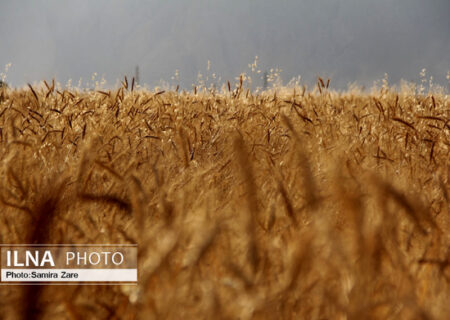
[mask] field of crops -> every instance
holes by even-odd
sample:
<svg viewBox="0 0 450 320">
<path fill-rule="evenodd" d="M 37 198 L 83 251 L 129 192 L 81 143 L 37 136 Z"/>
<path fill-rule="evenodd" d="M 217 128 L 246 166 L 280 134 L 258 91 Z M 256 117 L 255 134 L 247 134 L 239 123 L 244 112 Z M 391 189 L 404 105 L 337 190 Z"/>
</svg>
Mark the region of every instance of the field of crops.
<svg viewBox="0 0 450 320">
<path fill-rule="evenodd" d="M 54 83 L 44 83 L 20 89 L 0 88 L 0 243 L 137 243 L 139 250 L 139 281 L 137 286 L 1 286 L 0 291 L 0 318 L 8 319 L 447 319 L 450 314 L 450 156 L 450 99 L 444 94 L 419 95 L 409 91 L 384 88 L 368 93 L 355 90 L 341 93 L 328 89 L 328 82 L 320 80 L 313 90 L 296 87 L 253 93 L 239 84 L 222 90 L 164 91 L 137 88 L 125 80 L 121 88 L 112 90 L 56 89 Z"/>
</svg>

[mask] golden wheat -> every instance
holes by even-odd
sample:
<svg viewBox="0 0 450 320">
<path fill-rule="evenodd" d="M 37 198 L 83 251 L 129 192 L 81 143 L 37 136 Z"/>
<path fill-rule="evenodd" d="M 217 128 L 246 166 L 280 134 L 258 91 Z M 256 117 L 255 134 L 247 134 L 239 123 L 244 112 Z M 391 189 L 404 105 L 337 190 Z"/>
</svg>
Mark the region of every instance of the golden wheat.
<svg viewBox="0 0 450 320">
<path fill-rule="evenodd" d="M 449 97 L 442 94 L 423 96 L 404 91 L 384 90 L 370 93 L 354 92 L 338 93 L 329 89 L 330 81 L 318 78 L 317 91 L 282 88 L 257 94 L 244 90 L 242 76 L 234 91 L 229 81 L 222 93 L 194 88 L 192 93 L 173 91 L 153 92 L 136 87 L 133 78 L 130 88 L 126 77 L 120 89 L 103 91 L 57 90 L 54 82 L 23 89 L 2 88 L 0 102 L 0 222 L 2 243 L 137 243 L 139 247 L 139 281 L 137 286 L 1 286 L 0 315 L 6 319 L 142 319 L 214 318 L 247 319 L 447 319 L 450 314 L 449 159 L 450 133 Z"/>
</svg>

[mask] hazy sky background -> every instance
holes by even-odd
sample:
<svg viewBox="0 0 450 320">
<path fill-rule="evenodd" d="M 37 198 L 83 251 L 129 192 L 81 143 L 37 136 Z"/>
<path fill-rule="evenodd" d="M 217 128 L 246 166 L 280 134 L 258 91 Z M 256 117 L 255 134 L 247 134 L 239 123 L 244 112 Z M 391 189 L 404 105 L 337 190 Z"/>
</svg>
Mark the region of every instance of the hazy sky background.
<svg viewBox="0 0 450 320">
<path fill-rule="evenodd" d="M 242 72 L 249 71 L 248 66 L 258 54 L 262 71 L 277 67 L 283 69 L 282 77 L 285 82 L 300 74 L 305 81 L 313 81 L 317 75 L 330 76 L 335 87 L 343 87 L 354 81 L 367 86 L 387 72 L 393 84 L 402 78 L 418 82 L 420 70 L 426 67 L 428 75 L 433 75 L 435 82 L 447 85 L 446 75 L 450 68 L 450 0 L 209 0 L 158 0 L 142 1 L 96 0 L 10 1 L 0 0 L 0 71 L 4 70 L 4 65 L 11 62 L 12 66 L 7 75 L 7 82 L 14 86 L 20 86 L 26 83 L 54 77 L 65 84 L 70 77 L 75 85 L 81 77 L 84 83 L 90 79 L 93 72 L 103 75 L 111 86 L 124 75 L 133 76 L 136 64 L 140 66 L 140 81 L 153 87 L 162 79 L 169 81 L 178 68 L 182 86 L 190 88 L 192 83 L 196 81 L 198 72 L 206 73 L 207 60 L 211 60 L 211 71 L 221 76 L 224 81 L 233 79 Z"/>
</svg>

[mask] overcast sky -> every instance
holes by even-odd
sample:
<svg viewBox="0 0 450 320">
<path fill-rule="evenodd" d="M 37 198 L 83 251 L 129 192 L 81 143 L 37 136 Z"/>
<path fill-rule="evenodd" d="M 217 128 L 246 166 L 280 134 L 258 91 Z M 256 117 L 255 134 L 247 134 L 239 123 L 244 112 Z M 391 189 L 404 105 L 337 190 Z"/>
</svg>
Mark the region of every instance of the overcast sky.
<svg viewBox="0 0 450 320">
<path fill-rule="evenodd" d="M 211 60 L 211 70 L 226 80 L 232 80 L 242 72 L 249 72 L 248 65 L 258 55 L 261 71 L 277 67 L 283 70 L 282 77 L 285 82 L 300 74 L 305 81 L 313 81 L 317 75 L 330 76 L 334 85 L 341 88 L 354 81 L 367 86 L 387 73 L 394 84 L 402 78 L 417 82 L 422 68 L 438 82 L 447 85 L 446 75 L 450 68 L 450 0 L 188 0 L 88 0 L 18 1 L 0 0 L 0 72 L 7 63 L 13 63 L 7 75 L 7 82 L 14 86 L 55 77 L 64 84 L 69 78 L 76 84 L 81 77 L 85 84 L 94 72 L 104 76 L 112 87 L 123 75 L 133 76 L 136 65 L 139 65 L 141 82 L 153 87 L 162 79 L 169 81 L 178 69 L 182 86 L 189 87 L 196 81 L 198 72 L 205 74 L 208 60 Z"/>
</svg>

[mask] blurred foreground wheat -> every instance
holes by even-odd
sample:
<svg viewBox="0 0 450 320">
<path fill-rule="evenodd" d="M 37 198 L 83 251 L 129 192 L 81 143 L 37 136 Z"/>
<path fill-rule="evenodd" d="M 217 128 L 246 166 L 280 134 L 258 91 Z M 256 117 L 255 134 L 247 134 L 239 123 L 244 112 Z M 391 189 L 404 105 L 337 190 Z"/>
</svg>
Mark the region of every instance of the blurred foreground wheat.
<svg viewBox="0 0 450 320">
<path fill-rule="evenodd" d="M 450 111 L 448 95 L 418 95 L 388 89 L 370 93 L 330 91 L 321 79 L 316 90 L 287 89 L 253 94 L 239 86 L 233 91 L 184 93 L 137 90 L 125 81 L 120 89 L 107 91 L 56 90 L 54 83 L 20 89 L 0 88 L 0 243 L 137 243 L 139 247 L 139 281 L 137 286 L 1 286 L 0 313 L 3 319 L 196 319 L 203 318 L 249 319 L 450 319 L 449 157 L 450 135 Z"/>
</svg>

